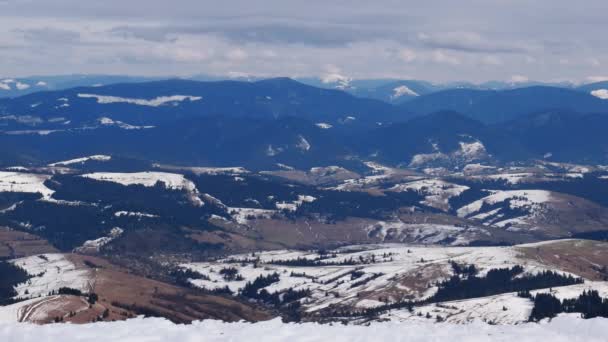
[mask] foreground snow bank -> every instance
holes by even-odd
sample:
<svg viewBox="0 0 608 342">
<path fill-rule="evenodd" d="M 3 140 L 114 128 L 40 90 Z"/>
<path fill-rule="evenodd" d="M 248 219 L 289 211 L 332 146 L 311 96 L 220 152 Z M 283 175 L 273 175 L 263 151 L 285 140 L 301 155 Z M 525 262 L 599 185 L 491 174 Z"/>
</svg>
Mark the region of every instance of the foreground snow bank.
<svg viewBox="0 0 608 342">
<path fill-rule="evenodd" d="M 26 324 L 0 324 L 0 339 L 6 341 L 50 341 L 135 341 L 246 341 L 257 339 L 267 342 L 280 341 L 298 342 L 303 341 L 410 341 L 516 341 L 520 342 L 550 340 L 551 342 L 604 341 L 608 333 L 608 319 L 599 319 L 583 320 L 571 316 L 555 318 L 551 323 L 527 324 L 516 326 L 498 326 L 479 323 L 467 325 L 434 324 L 430 323 L 377 323 L 370 326 L 357 326 L 305 324 L 285 324 L 277 319 L 270 321 L 252 324 L 246 323 L 227 323 L 209 320 L 188 325 L 176 325 L 164 319 L 151 318 L 147 319 L 139 318 L 121 322 L 74 325 L 61 324 L 41 326 Z"/>
</svg>

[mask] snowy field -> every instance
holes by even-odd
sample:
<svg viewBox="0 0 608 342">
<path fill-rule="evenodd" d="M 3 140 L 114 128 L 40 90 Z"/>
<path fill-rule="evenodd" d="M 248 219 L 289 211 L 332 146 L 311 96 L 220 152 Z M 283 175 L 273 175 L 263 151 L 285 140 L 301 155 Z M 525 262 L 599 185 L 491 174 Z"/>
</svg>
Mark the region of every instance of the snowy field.
<svg viewBox="0 0 608 342">
<path fill-rule="evenodd" d="M 90 281 L 91 277 L 88 270 L 79 269 L 62 254 L 42 254 L 44 255 L 27 257 L 10 261 L 14 264 L 26 270 L 28 274 L 34 276 L 25 283 L 17 285 L 15 289 L 18 294 L 17 298 L 31 298 L 48 295 L 52 291 L 56 291 L 63 287 L 68 287 L 87 292 L 91 286 Z"/>
<path fill-rule="evenodd" d="M 50 199 L 54 191 L 48 188 L 43 183 L 52 176 L 47 175 L 0 171 L 0 192 L 11 192 L 34 193 L 41 193 L 45 199 Z"/>
<path fill-rule="evenodd" d="M 252 254 L 235 255 L 219 261 L 182 264 L 182 266 L 204 275 L 205 279 L 190 279 L 194 286 L 210 289 L 230 288 L 234 293 L 242 289 L 246 283 L 260 276 L 267 276 L 277 272 L 281 280 L 264 288 L 270 293 L 280 292 L 292 288 L 296 290 L 310 289 L 311 295 L 301 302 L 304 309 L 310 313 L 319 311 L 332 305 L 342 305 L 361 308 L 380 306 L 379 296 L 384 296 L 398 302 L 397 294 L 407 294 L 419 299 L 433 295 L 437 287 L 425 285 L 448 278 L 452 273 L 449 260 L 463 264 L 476 266 L 482 276 L 490 269 L 522 265 L 526 273 L 531 274 L 552 269 L 534 260 L 521 258 L 517 247 L 436 247 L 406 246 L 394 244 L 363 245 L 340 248 L 322 260 L 322 266 L 296 266 L 276 263 L 280 261 L 303 259 L 316 260 L 320 257 L 319 253 L 289 250 L 271 251 Z M 433 305 L 423 309 L 434 314 L 451 314 L 478 310 L 478 318 L 486 318 L 488 311 L 503 314 L 503 307 L 508 301 L 511 309 L 505 317 L 496 317 L 496 323 L 515 324 L 525 321 L 529 315 L 530 303 L 524 303 L 513 293 L 496 299 L 486 298 L 475 301 L 455 303 L 447 310 Z M 226 279 L 220 271 L 225 268 L 234 268 L 242 278 Z M 412 313 L 404 312 L 385 318 L 398 321 L 412 320 Z M 468 315 L 467 317 L 454 317 L 454 323 L 469 323 L 476 317 Z M 584 289 L 580 286 L 570 290 L 573 296 L 580 294 Z M 594 284 L 593 288 L 605 290 L 606 285 Z M 351 259 L 353 264 L 343 264 Z M 353 277 L 354 271 L 359 275 Z"/>
<path fill-rule="evenodd" d="M 165 341 L 248 341 L 256 339 L 267 342 L 282 341 L 296 342 L 309 341 L 355 342 L 360 341 L 406 341 L 410 342 L 427 341 L 504 341 L 533 342 L 540 341 L 563 342 L 594 342 L 605 341 L 608 334 L 608 320 L 600 318 L 584 320 L 569 316 L 557 317 L 550 322 L 524 324 L 515 326 L 500 326 L 477 323 L 465 326 L 446 323 L 376 323 L 369 326 L 302 324 L 286 324 L 277 319 L 253 324 L 241 322 L 237 323 L 227 323 L 209 320 L 188 325 L 177 325 L 163 319 L 153 318 L 139 318 L 121 322 L 99 323 L 80 325 L 58 324 L 40 326 L 31 324 L 0 324 L 0 340 L 28 342 L 111 341 L 148 342 Z"/>
</svg>

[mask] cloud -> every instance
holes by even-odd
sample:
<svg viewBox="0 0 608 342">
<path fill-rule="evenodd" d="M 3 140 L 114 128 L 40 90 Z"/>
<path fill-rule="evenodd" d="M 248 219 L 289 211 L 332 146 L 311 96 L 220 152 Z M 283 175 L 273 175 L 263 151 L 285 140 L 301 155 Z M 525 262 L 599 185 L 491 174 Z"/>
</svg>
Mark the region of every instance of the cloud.
<svg viewBox="0 0 608 342">
<path fill-rule="evenodd" d="M 261 76 L 306 76 L 335 74 L 348 78 L 410 77 L 434 81 L 507 79 L 517 72 L 536 80 L 565 79 L 581 81 L 588 75 L 595 75 L 608 54 L 604 33 L 608 28 L 604 15 L 608 9 L 608 2 L 601 0 L 587 0 L 584 6 L 576 6 L 567 0 L 509 1 L 464 0 L 458 7 L 450 0 L 422 2 L 410 0 L 380 0 L 372 2 L 364 0 L 309 0 L 305 2 L 266 0 L 262 9 L 255 1 L 227 0 L 212 3 L 208 0 L 143 0 L 90 2 L 85 7 L 77 0 L 0 1 L 0 18 L 3 28 L 0 32 L 0 75 L 23 76 L 30 74 L 119 73 L 160 76 L 202 74 L 226 75 L 229 71 Z M 327 72 L 326 65 L 339 66 L 340 72 Z M 543 15 L 548 5 L 552 8 L 552 16 Z M 567 68 L 560 67 L 560 61 L 571 61 Z"/>
<path fill-rule="evenodd" d="M 74 43 L 80 39 L 80 34 L 81 33 L 65 29 L 61 29 L 49 27 L 40 27 L 42 28 L 15 29 L 14 32 L 22 35 L 24 40 L 34 42 L 57 43 Z"/>
<path fill-rule="evenodd" d="M 432 54 L 432 60 L 437 63 L 454 65 L 458 65 L 461 64 L 461 60 L 456 57 L 452 55 L 451 54 L 441 50 L 435 50 Z"/>
<path fill-rule="evenodd" d="M 533 47 L 520 42 L 510 42 L 498 41 L 494 39 L 488 39 L 476 32 L 441 32 L 437 33 L 418 33 L 417 38 L 418 42 L 427 47 L 448 50 L 452 50 L 470 52 L 514 53 L 524 53 L 533 50 Z"/>
<path fill-rule="evenodd" d="M 590 76 L 586 78 L 586 82 L 587 81 L 591 83 L 594 83 L 608 81 L 608 76 Z"/>
<path fill-rule="evenodd" d="M 499 57 L 491 55 L 487 55 L 489 56 L 483 56 L 481 60 L 481 63 L 485 65 L 494 66 L 498 66 L 503 65 L 503 61 Z"/>
<path fill-rule="evenodd" d="M 405 48 L 406 49 L 401 49 L 398 54 L 399 59 L 406 63 L 409 63 L 415 60 L 417 56 L 415 52 L 413 50 Z"/>
<path fill-rule="evenodd" d="M 514 75 L 508 80 L 512 83 L 525 83 L 529 81 L 529 79 L 527 76 L 521 75 Z"/>
</svg>

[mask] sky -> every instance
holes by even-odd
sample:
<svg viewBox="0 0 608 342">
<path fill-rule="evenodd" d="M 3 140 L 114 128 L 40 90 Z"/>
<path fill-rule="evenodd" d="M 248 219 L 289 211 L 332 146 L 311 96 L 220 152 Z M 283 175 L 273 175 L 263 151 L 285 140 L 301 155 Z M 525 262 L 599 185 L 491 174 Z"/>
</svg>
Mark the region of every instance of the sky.
<svg viewBox="0 0 608 342">
<path fill-rule="evenodd" d="M 608 47 L 606 35 L 608 31 L 608 1 L 604 0 L 424 0 L 305 0 L 173 0 L 169 1 L 147 0 L 0 0 L 0 77 L 18 77 L 30 75 L 91 74 L 123 74 L 143 76 L 188 76 L 203 74 L 232 77 L 248 75 L 255 76 L 321 77 L 327 80 L 344 77 L 360 79 L 373 78 L 421 79 L 437 82 L 498 80 L 520 82 L 528 80 L 590 82 L 608 79 Z"/>
</svg>

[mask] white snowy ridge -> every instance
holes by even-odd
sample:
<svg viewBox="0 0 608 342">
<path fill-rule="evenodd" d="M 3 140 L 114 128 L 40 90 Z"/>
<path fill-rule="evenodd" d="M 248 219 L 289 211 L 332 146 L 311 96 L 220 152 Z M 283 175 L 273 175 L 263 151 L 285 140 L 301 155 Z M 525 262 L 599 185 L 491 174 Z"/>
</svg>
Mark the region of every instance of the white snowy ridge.
<svg viewBox="0 0 608 342">
<path fill-rule="evenodd" d="M 103 155 L 93 155 L 91 156 L 78 158 L 64 161 L 56 162 L 48 165 L 52 167 L 54 166 L 78 164 L 93 160 L 94 161 L 109 161 L 111 160 L 111 156 Z"/>
<path fill-rule="evenodd" d="M 144 106 L 157 107 L 170 103 L 182 102 L 187 100 L 192 102 L 201 100 L 203 98 L 199 96 L 180 95 L 162 96 L 151 99 L 121 98 L 123 97 L 101 95 L 89 94 L 78 94 L 77 96 L 80 98 L 91 98 L 96 99 L 98 104 L 125 103 Z"/>
<path fill-rule="evenodd" d="M 403 85 L 393 89 L 393 95 L 391 95 L 391 98 L 394 99 L 399 98 L 406 95 L 411 96 L 419 96 L 419 94 L 412 90 L 408 87 L 404 85 Z"/>
<path fill-rule="evenodd" d="M 155 126 L 148 125 L 146 126 L 138 126 L 125 123 L 121 121 L 111 119 L 111 118 L 106 117 L 102 117 L 98 119 L 98 121 L 101 125 L 108 126 L 115 126 L 120 128 L 123 129 L 129 130 L 144 129 L 154 128 Z"/>
</svg>

